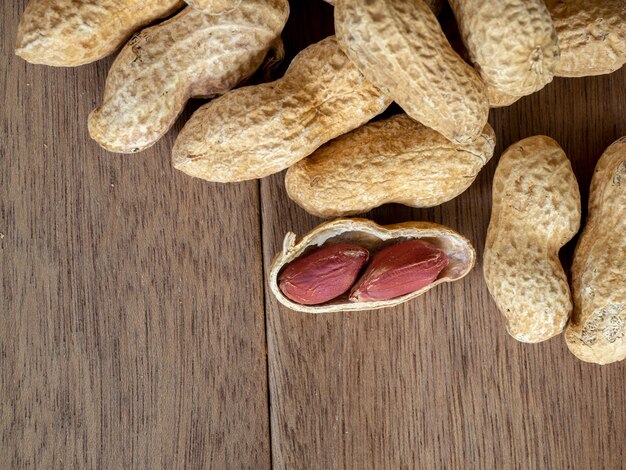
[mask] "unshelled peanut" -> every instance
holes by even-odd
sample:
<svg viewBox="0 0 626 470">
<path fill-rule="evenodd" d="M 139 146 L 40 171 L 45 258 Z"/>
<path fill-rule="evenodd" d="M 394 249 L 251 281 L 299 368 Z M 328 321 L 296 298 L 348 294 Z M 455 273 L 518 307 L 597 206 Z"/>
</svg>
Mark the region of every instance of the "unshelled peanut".
<svg viewBox="0 0 626 470">
<path fill-rule="evenodd" d="M 312 313 L 370 310 L 395 306 L 421 295 L 437 285 L 458 280 L 466 276 L 475 264 L 475 250 L 466 238 L 447 227 L 427 222 L 409 222 L 386 226 L 380 226 L 366 219 L 337 219 L 318 226 L 296 242 L 296 236 L 292 232 L 286 235 L 281 252 L 275 258 L 269 271 L 269 286 L 275 297 L 284 305 L 294 310 Z M 280 288 L 280 276 L 287 267 L 318 247 L 346 243 L 360 246 L 379 258 L 375 271 L 384 268 L 382 283 L 370 277 L 367 283 L 372 289 L 356 293 L 351 301 L 347 292 L 321 304 L 307 305 L 291 300 Z M 426 264 L 412 263 L 403 256 L 404 251 L 410 251 L 417 258 L 430 260 Z M 394 275 L 408 267 L 404 277 L 396 278 Z M 406 243 L 418 245 L 418 249 L 407 250 Z M 410 286 L 410 292 L 404 289 L 406 280 Z M 440 270 L 444 259 L 448 260 L 447 265 Z M 437 253 L 435 258 L 430 257 L 432 253 Z"/>
<path fill-rule="evenodd" d="M 183 6 L 182 0 L 100 0 L 96 2 L 92 0 L 30 0 L 24 12 L 18 27 L 16 50 L 16 54 L 31 63 L 55 66 L 77 66 L 95 61 L 113 53 L 138 29 L 160 18 L 168 16 Z"/>
<path fill-rule="evenodd" d="M 295 302 L 304 305 L 315 305 L 329 301 L 348 291 L 356 280 L 359 273 L 368 260 L 369 252 L 358 245 L 342 243 L 334 245 L 328 245 L 315 249 L 311 252 L 287 265 L 278 277 L 279 288 L 287 298 Z"/>
<path fill-rule="evenodd" d="M 486 124 L 489 109 L 483 83 L 475 70 L 454 51 L 443 33 L 435 15 L 422 0 L 369 0 L 336 0 L 335 5 L 335 27 L 337 36 L 349 57 L 369 80 L 394 99 L 410 117 L 435 130 L 454 142 L 465 143 L 478 137 Z"/>
<path fill-rule="evenodd" d="M 89 117 L 89 130 L 91 137 L 103 147 L 113 152 L 132 153 L 148 148 L 170 129 L 190 97 L 219 95 L 224 93 L 252 74 L 260 66 L 269 50 L 276 42 L 289 14 L 288 0 L 246 0 L 239 8 L 218 16 L 207 15 L 189 7 L 173 18 L 159 25 L 144 30 L 133 37 L 120 53 L 112 66 L 107 78 L 103 102 Z"/>
<path fill-rule="evenodd" d="M 335 139 L 317 150 L 310 156 L 289 168 L 285 178 L 285 184 L 289 197 L 310 213 L 322 217 L 342 216 L 363 213 L 383 204 L 394 202 L 414 207 L 428 207 L 441 204 L 454 198 L 467 189 L 493 154 L 495 143 L 495 133 L 487 123 L 479 137 L 466 144 L 454 144 L 440 134 L 413 120 L 403 113 L 387 119 L 370 123 Z"/>
<path fill-rule="evenodd" d="M 561 148 L 554 140 L 544 136 L 535 136 L 524 139 L 509 147 L 500 158 L 493 180 L 493 205 L 484 254 L 484 275 L 489 291 L 506 320 L 509 334 L 519 341 L 533 343 L 543 341 L 562 332 L 572 311 L 572 302 L 567 278 L 559 260 L 559 249 L 578 232 L 581 213 L 578 185 L 569 161 Z"/>
<path fill-rule="evenodd" d="M 351 290 L 349 299 L 353 302 L 360 302 L 383 301 L 420 291 L 433 283 L 441 272 L 450 263 L 446 253 L 427 242 L 419 239 L 414 239 L 392 245 L 381 250 L 373 258 L 365 272 Z"/>
<path fill-rule="evenodd" d="M 458 53 L 461 58 L 471 65 L 472 59 L 464 43 L 457 25 L 453 17 L 443 17 L 442 28 L 453 49 Z M 485 84 L 486 95 L 490 107 L 495 108 L 509 106 L 521 98 L 521 96 L 511 95 L 501 91 L 488 84 Z"/>
<path fill-rule="evenodd" d="M 590 189 L 587 222 L 575 250 L 572 268 L 572 288 L 574 303 L 574 313 L 564 334 L 569 350 L 581 360 L 601 364 L 606 364 L 626 359 L 626 137 L 622 137 L 608 148 L 597 163 Z"/>
<path fill-rule="evenodd" d="M 192 176 L 215 182 L 233 182 L 263 177 L 281 171 L 307 156 L 324 143 L 361 125 L 386 109 L 391 101 L 364 77 L 340 49 L 333 35 L 305 49 L 294 58 L 283 78 L 270 83 L 236 89 L 208 103 L 195 112 L 179 134 L 173 150 L 173 166 Z"/>
<path fill-rule="evenodd" d="M 425 0 L 425 2 L 431 9 L 435 15 L 439 14 L 443 8 L 444 0 Z M 332 5 L 334 5 L 334 0 L 323 0 Z"/>
<path fill-rule="evenodd" d="M 488 101 L 491 108 L 495 108 L 506 107 L 511 105 L 523 97 L 522 96 L 512 95 L 508 94 L 497 89 L 492 86 L 487 86 L 486 88 Z"/>
<path fill-rule="evenodd" d="M 196 9 L 200 10 L 206 14 L 217 15 L 229 12 L 238 7 L 242 0 L 185 0 L 187 4 Z"/>
<path fill-rule="evenodd" d="M 486 84 L 504 93 L 515 96 L 525 96 L 542 88 L 552 80 L 559 58 L 559 50 L 556 32 L 549 13 L 542 0 L 449 0 L 458 24 L 462 37 L 470 57 Z"/>
<path fill-rule="evenodd" d="M 596 75 L 611 73 L 623 66 L 626 61 L 626 3 L 622 0 L 546 0 L 546 4 L 551 15 L 556 28 L 561 55 L 555 70 L 555 75 L 563 77 L 576 77 Z"/>
</svg>

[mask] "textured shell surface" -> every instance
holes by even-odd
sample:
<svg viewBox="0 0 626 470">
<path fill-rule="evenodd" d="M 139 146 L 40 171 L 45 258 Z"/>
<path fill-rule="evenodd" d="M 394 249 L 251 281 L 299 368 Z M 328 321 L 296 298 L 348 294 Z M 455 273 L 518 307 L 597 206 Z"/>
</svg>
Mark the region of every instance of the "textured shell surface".
<svg viewBox="0 0 626 470">
<path fill-rule="evenodd" d="M 602 364 L 606 364 L 626 359 L 626 137 L 622 137 L 608 148 L 598 162 L 591 182 L 587 222 L 575 250 L 572 268 L 572 287 L 574 302 L 574 312 L 565 334 L 566 341 L 570 350 L 581 360 Z"/>
<path fill-rule="evenodd" d="M 281 252 L 276 255 L 269 272 L 269 285 L 272 292 L 282 304 L 293 310 L 311 313 L 330 313 L 334 312 L 372 310 L 395 306 L 419 296 L 441 283 L 456 281 L 466 276 L 475 264 L 475 250 L 467 239 L 453 230 L 444 226 L 428 222 L 406 222 L 394 225 L 380 226 L 368 219 L 337 219 L 322 224 L 296 241 L 296 235 L 290 232 L 286 235 Z M 351 302 L 346 294 L 325 304 L 313 306 L 300 305 L 291 301 L 282 294 L 278 284 L 278 277 L 284 267 L 313 248 L 327 244 L 353 243 L 369 250 L 372 255 L 381 249 L 395 243 L 411 239 L 423 239 L 446 253 L 450 262 L 434 282 L 418 291 L 389 300 L 361 302 Z"/>
<path fill-rule="evenodd" d="M 276 44 L 289 13 L 288 0 L 247 0 L 238 9 L 214 17 L 188 7 L 165 23 L 145 29 L 133 37 L 116 58 L 108 75 L 102 104 L 89 116 L 89 131 L 92 138 L 105 148 L 113 152 L 133 153 L 153 145 L 174 123 L 190 97 L 209 96 L 223 94 L 254 73 L 261 64 L 272 45 Z"/>
<path fill-rule="evenodd" d="M 519 341 L 532 343 L 546 340 L 562 332 L 572 311 L 572 302 L 567 278 L 559 260 L 559 251 L 578 231 L 581 213 L 578 185 L 570 163 L 560 146 L 553 139 L 543 136 L 534 136 L 522 140 L 509 147 L 501 157 L 493 179 L 493 205 L 484 254 L 484 275 L 489 291 L 506 320 L 509 334 Z"/>
<path fill-rule="evenodd" d="M 443 30 L 451 45 L 464 61 L 472 64 L 472 60 L 468 51 L 461 37 L 461 34 L 456 23 L 453 18 L 444 18 L 442 25 Z M 521 98 L 522 96 L 509 94 L 502 91 L 489 84 L 485 84 L 485 89 L 486 95 L 490 108 L 496 108 L 509 106 Z"/>
<path fill-rule="evenodd" d="M 409 116 L 444 135 L 448 139 L 457 142 L 467 142 L 479 136 L 487 121 L 489 108 L 483 83 L 476 71 L 455 52 L 446 38 L 434 14 L 423 1 L 389 0 L 338 0 L 335 7 L 335 26 L 337 37 L 348 55 L 369 80 L 391 96 Z"/>
<path fill-rule="evenodd" d="M 431 9 L 435 15 L 439 14 L 443 8 L 444 4 L 444 0 L 425 0 L 425 2 Z M 325 0 L 328 4 L 334 5 L 334 0 Z"/>
<path fill-rule="evenodd" d="M 413 120 L 404 113 L 387 119 L 370 123 L 336 139 L 321 147 L 310 156 L 289 168 L 285 178 L 285 185 L 290 198 L 310 213 L 322 217 L 333 217 L 363 213 L 386 203 L 394 202 L 416 207 L 428 207 L 441 204 L 457 196 L 470 186 L 482 168 L 494 154 L 495 136 L 493 129 L 487 124 L 479 137 L 466 144 L 454 144 L 440 134 Z"/>
<path fill-rule="evenodd" d="M 559 50 L 556 31 L 543 0 L 450 0 L 464 43 L 468 50 L 470 57 L 486 84 L 510 95 L 523 96 L 533 93 L 552 81 L 559 58 Z"/>
<path fill-rule="evenodd" d="M 207 14 L 216 15 L 227 13 L 235 9 L 240 5 L 242 0 L 185 0 L 190 6 L 199 10 Z"/>
<path fill-rule="evenodd" d="M 546 3 L 554 22 L 561 51 L 561 58 L 555 70 L 555 75 L 565 77 L 576 77 L 596 75 L 611 73 L 623 66 L 626 61 L 626 2 L 622 0 L 547 0 Z"/>
<path fill-rule="evenodd" d="M 113 53 L 139 28 L 159 18 L 169 16 L 184 5 L 183 0 L 72 0 L 30 0 L 19 23 L 16 47 L 16 54 L 31 63 L 55 66 L 78 66 L 98 60 Z"/>
<path fill-rule="evenodd" d="M 296 56 L 283 77 L 273 82 L 236 89 L 208 103 L 195 112 L 179 134 L 173 150 L 173 166 L 192 176 L 218 182 L 233 182 L 263 177 L 281 171 L 307 156 L 324 143 L 361 125 L 386 109 L 392 101 L 364 77 L 340 49 L 333 35 L 305 49 Z"/>
<path fill-rule="evenodd" d="M 505 107 L 509 106 L 516 102 L 523 97 L 515 95 L 513 95 L 503 92 L 497 89 L 492 86 L 487 86 L 486 89 L 488 99 L 490 107 L 494 108 Z"/>
</svg>

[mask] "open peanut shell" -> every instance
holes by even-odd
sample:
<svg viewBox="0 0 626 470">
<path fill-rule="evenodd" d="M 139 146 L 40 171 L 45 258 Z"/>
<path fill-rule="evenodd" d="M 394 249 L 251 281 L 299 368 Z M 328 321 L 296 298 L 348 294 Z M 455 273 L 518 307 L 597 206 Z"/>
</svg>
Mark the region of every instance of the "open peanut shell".
<svg viewBox="0 0 626 470">
<path fill-rule="evenodd" d="M 271 290 L 279 302 L 293 310 L 310 313 L 328 313 L 332 312 L 372 310 L 395 306 L 419 296 L 439 284 L 446 282 L 453 282 L 466 276 L 475 264 L 476 253 L 469 240 L 451 229 L 444 226 L 428 222 L 407 222 L 391 225 L 381 226 L 367 219 L 343 218 L 321 224 L 297 241 L 294 233 L 290 232 L 286 234 L 281 252 L 277 254 L 270 268 L 269 283 Z M 298 304 L 285 297 L 279 287 L 278 278 L 283 268 L 312 249 L 326 244 L 353 243 L 368 249 L 371 256 L 389 245 L 411 239 L 422 239 L 434 245 L 445 252 L 449 259 L 449 264 L 439 275 L 435 281 L 422 289 L 406 295 L 383 301 L 357 302 L 349 302 L 347 293 L 324 304 L 310 306 Z"/>
</svg>

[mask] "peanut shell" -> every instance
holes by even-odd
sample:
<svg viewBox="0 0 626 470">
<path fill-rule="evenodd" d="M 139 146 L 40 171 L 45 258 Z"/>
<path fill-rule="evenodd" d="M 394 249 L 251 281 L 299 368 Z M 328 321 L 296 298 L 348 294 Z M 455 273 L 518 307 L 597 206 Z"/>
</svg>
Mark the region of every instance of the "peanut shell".
<svg viewBox="0 0 626 470">
<path fill-rule="evenodd" d="M 441 24 L 444 32 L 453 49 L 457 52 L 462 59 L 471 65 L 472 60 L 468 51 L 463 42 L 458 26 L 453 17 L 451 18 L 445 16 Z M 510 95 L 499 90 L 490 85 L 485 85 L 486 96 L 490 107 L 495 108 L 509 106 L 521 98 L 522 96 Z"/>
<path fill-rule="evenodd" d="M 466 276 L 475 264 L 475 250 L 466 238 L 449 228 L 429 222 L 407 222 L 393 225 L 381 226 L 367 219 L 337 219 L 321 224 L 296 242 L 296 235 L 290 232 L 286 235 L 281 252 L 277 254 L 271 266 L 269 274 L 269 285 L 272 292 L 282 304 L 293 310 L 311 313 L 329 313 L 333 312 L 371 310 L 395 306 L 417 297 L 439 284 L 458 280 Z M 314 306 L 307 306 L 294 303 L 284 296 L 278 287 L 278 277 L 283 267 L 306 253 L 308 249 L 328 243 L 353 243 L 368 249 L 372 255 L 393 243 L 409 239 L 423 239 L 446 253 L 450 262 L 434 282 L 420 290 L 391 300 L 362 302 L 350 302 L 347 293 L 325 304 Z"/>
<path fill-rule="evenodd" d="M 410 117 L 435 130 L 454 142 L 465 143 L 479 136 L 487 121 L 489 109 L 483 83 L 476 71 L 453 50 L 445 36 L 434 14 L 422 0 L 407 1 L 403 0 L 337 0 L 335 8 L 335 26 L 337 37 L 348 55 L 368 79 L 392 97 Z"/>
<path fill-rule="evenodd" d="M 305 49 L 294 58 L 283 78 L 270 83 L 236 89 L 208 103 L 195 112 L 179 134 L 173 150 L 173 166 L 191 176 L 218 182 L 233 182 L 263 177 L 281 171 L 307 156 L 324 143 L 361 125 L 386 109 L 391 101 L 364 77 L 340 49 L 333 35 Z"/>
<path fill-rule="evenodd" d="M 269 50 L 277 40 L 289 14 L 288 0 L 246 0 L 238 9 L 218 16 L 207 15 L 189 7 L 171 19 L 159 25 L 145 29 L 133 37 L 120 53 L 112 66 L 107 78 L 103 103 L 89 115 L 89 130 L 91 137 L 103 147 L 113 152 L 134 153 L 152 146 L 168 131 L 184 108 L 188 98 L 223 94 L 254 73 L 261 64 Z"/>
<path fill-rule="evenodd" d="M 425 2 L 431 9 L 435 15 L 439 14 L 443 8 L 444 2 L 444 0 L 425 0 Z M 323 0 L 332 5 L 334 5 L 334 0 Z"/>
<path fill-rule="evenodd" d="M 486 89 L 488 101 L 491 108 L 495 108 L 506 107 L 511 105 L 523 97 L 521 96 L 511 95 L 501 91 L 497 89 L 492 86 L 487 86 Z"/>
<path fill-rule="evenodd" d="M 463 41 L 475 66 L 486 84 L 504 93 L 515 96 L 525 96 L 542 88 L 552 80 L 559 57 L 559 50 L 556 32 L 549 13 L 542 0 L 450 0 L 450 4 L 457 20 Z"/>
<path fill-rule="evenodd" d="M 522 140 L 509 147 L 501 157 L 493 179 L 493 205 L 484 254 L 484 275 L 489 291 L 506 320 L 509 334 L 519 341 L 531 343 L 543 341 L 562 332 L 572 311 L 572 303 L 567 278 L 559 260 L 559 251 L 578 231 L 581 213 L 578 185 L 569 161 L 557 142 L 547 136 L 534 136 Z"/>
<path fill-rule="evenodd" d="M 555 26 L 561 51 L 561 57 L 555 69 L 555 75 L 563 77 L 578 77 L 605 74 L 614 72 L 626 63 L 626 3 L 622 0 L 547 0 L 546 4 L 551 15 Z"/>
<path fill-rule="evenodd" d="M 587 222 L 575 250 L 572 268 L 572 289 L 574 301 L 574 312 L 565 333 L 565 338 L 570 351 L 583 361 L 606 364 L 626 359 L 626 137 L 622 137 L 607 149 L 598 162 L 591 183 Z"/>
<path fill-rule="evenodd" d="M 16 54 L 31 63 L 55 66 L 78 66 L 96 61 L 113 53 L 138 29 L 160 18 L 168 16 L 183 6 L 182 0 L 75 0 L 30 0 L 23 14 L 18 27 L 16 50 Z"/>
<path fill-rule="evenodd" d="M 478 138 L 466 144 L 454 144 L 438 133 L 413 120 L 403 113 L 384 120 L 370 123 L 332 141 L 315 151 L 312 155 L 289 168 L 285 178 L 285 184 L 289 197 L 309 212 L 320 217 L 331 217 L 360 214 L 386 203 L 394 202 L 414 207 L 429 207 L 441 204 L 459 195 L 470 186 L 481 169 L 494 154 L 495 136 L 493 129 L 487 124 Z"/>
<path fill-rule="evenodd" d="M 218 15 L 232 11 L 240 5 L 241 0 L 185 0 L 187 4 L 194 8 L 199 10 L 207 14 L 214 15 Z"/>
</svg>

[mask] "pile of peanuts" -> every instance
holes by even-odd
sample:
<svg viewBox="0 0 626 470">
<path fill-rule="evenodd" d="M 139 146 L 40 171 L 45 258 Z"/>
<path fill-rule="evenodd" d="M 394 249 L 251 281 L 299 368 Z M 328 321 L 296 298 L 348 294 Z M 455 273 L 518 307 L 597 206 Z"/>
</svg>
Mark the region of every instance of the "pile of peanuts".
<svg viewBox="0 0 626 470">
<path fill-rule="evenodd" d="M 476 255 L 470 241 L 449 228 L 421 221 L 382 227 L 364 219 L 345 218 L 391 202 L 426 208 L 447 202 L 465 191 L 494 154 L 495 136 L 487 121 L 490 108 L 508 105 L 546 86 L 553 78 L 608 74 L 626 63 L 626 4 L 621 0 L 449 0 L 462 39 L 453 49 L 437 18 L 443 1 L 405 0 L 334 0 L 335 34 L 299 52 L 281 79 L 253 86 L 238 86 L 261 67 L 283 59 L 281 33 L 289 15 L 289 0 L 186 0 L 189 6 L 178 0 L 30 0 L 19 25 L 16 53 L 31 63 L 55 66 L 76 66 L 93 62 L 120 50 L 106 79 L 103 102 L 88 117 L 90 137 L 111 152 L 134 153 L 151 147 L 171 128 L 190 98 L 213 98 L 191 115 L 179 134 L 172 151 L 172 166 L 190 176 L 223 183 L 261 178 L 287 169 L 284 182 L 290 198 L 311 214 L 336 220 L 324 223 L 299 240 L 290 232 L 270 271 L 269 286 L 280 302 L 295 310 L 318 313 L 389 307 L 419 296 L 437 284 L 461 279 L 474 267 Z M 493 206 L 484 255 L 484 278 L 513 338 L 525 342 L 541 342 L 563 332 L 569 349 L 583 361 L 605 364 L 626 359 L 626 137 L 614 142 L 599 160 L 591 183 L 588 220 L 575 250 L 570 281 L 559 261 L 559 250 L 577 234 L 582 220 L 579 188 L 568 159 L 558 143 L 546 136 L 533 136 L 511 145 L 500 158 L 493 181 Z M 395 102 L 404 112 L 386 119 L 371 121 Z"/>
</svg>

